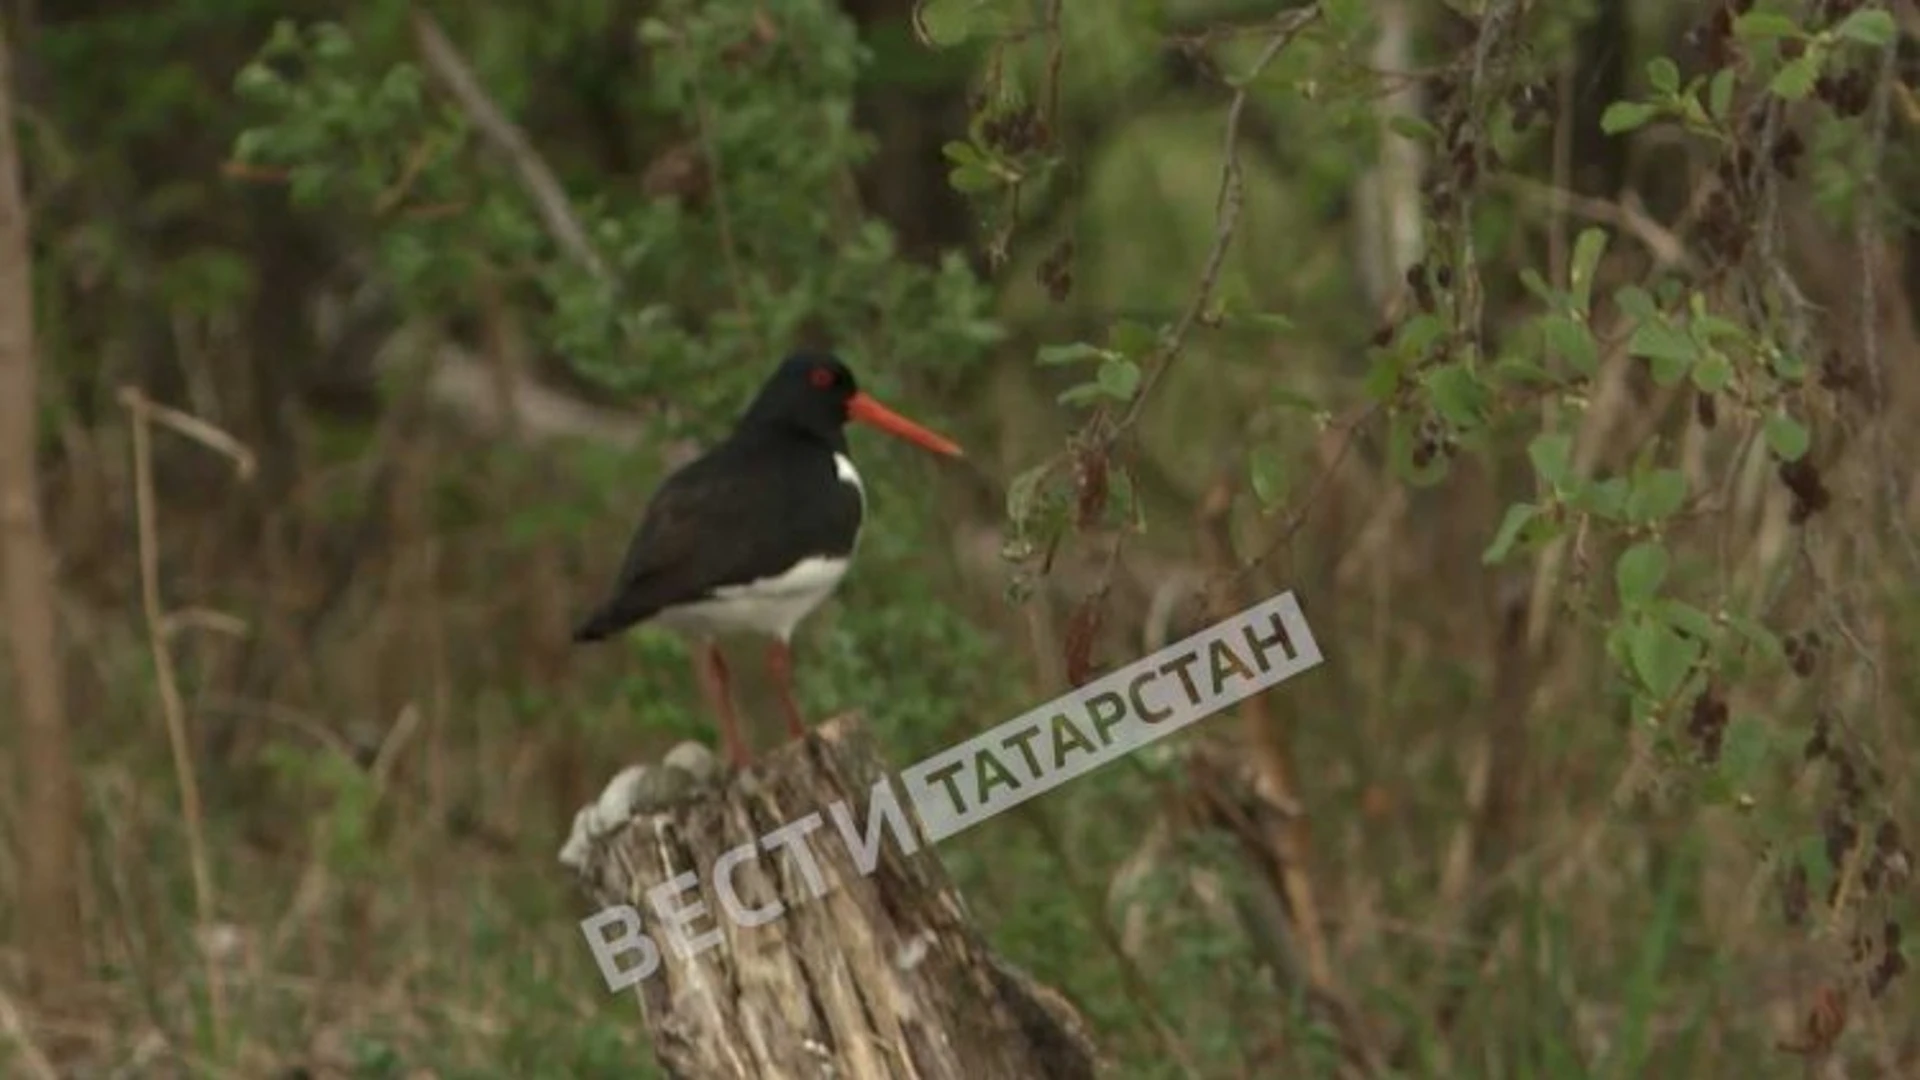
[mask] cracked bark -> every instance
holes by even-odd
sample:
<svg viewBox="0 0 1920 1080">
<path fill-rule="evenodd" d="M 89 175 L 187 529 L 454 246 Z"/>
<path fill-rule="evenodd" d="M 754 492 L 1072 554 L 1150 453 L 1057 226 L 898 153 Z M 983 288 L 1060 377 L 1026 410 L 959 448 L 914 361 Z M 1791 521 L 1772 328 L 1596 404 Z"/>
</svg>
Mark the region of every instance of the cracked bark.
<svg viewBox="0 0 1920 1080">
<path fill-rule="evenodd" d="M 1096 1077 L 1105 1070 L 1080 1014 L 1057 992 L 1038 983 L 988 948 L 935 854 L 923 846 L 906 855 L 892 833 L 883 831 L 873 871 L 862 875 L 828 808 L 844 799 L 855 834 L 868 834 L 869 793 L 887 770 L 855 716 L 841 716 L 821 724 L 811 738 L 763 756 L 749 772 L 669 796 L 640 795 L 630 818 L 586 847 L 578 873 L 594 910 L 625 903 L 640 914 L 644 931 L 660 946 L 659 968 L 634 988 L 660 1062 L 670 1076 L 695 1080 L 833 1077 L 842 1080 L 979 1080 Z M 718 943 L 688 958 L 675 949 L 646 895 L 690 872 L 699 883 L 679 894 L 681 906 L 705 905 L 686 930 L 694 939 L 717 929 Z M 742 909 L 781 903 L 781 915 L 756 927 L 742 927 L 726 914 L 712 869 L 721 855 L 744 844 L 760 849 L 730 873 Z M 813 814 L 820 823 L 803 838 L 823 885 L 817 896 L 799 862 L 759 843 L 767 833 Z"/>
</svg>

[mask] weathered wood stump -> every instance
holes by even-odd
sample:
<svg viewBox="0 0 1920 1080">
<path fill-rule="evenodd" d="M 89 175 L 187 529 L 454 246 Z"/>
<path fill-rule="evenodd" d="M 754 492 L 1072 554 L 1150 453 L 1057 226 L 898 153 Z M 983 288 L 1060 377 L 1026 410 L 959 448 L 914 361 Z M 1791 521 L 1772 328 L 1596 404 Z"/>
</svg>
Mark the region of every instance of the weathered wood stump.
<svg viewBox="0 0 1920 1080">
<path fill-rule="evenodd" d="M 581 924 L 612 987 L 635 987 L 660 1061 L 670 1075 L 697 1080 L 830 1077 L 845 1080 L 981 1080 L 1096 1077 L 1103 1067 L 1085 1022 L 1067 1000 L 992 953 L 970 923 L 963 903 L 934 853 L 921 846 L 907 804 L 897 798 L 871 742 L 855 717 L 843 715 L 729 779 L 705 747 L 683 743 L 659 766 L 630 768 L 618 776 L 596 804 L 582 810 L 561 859 L 576 870 L 598 913 Z"/>
</svg>

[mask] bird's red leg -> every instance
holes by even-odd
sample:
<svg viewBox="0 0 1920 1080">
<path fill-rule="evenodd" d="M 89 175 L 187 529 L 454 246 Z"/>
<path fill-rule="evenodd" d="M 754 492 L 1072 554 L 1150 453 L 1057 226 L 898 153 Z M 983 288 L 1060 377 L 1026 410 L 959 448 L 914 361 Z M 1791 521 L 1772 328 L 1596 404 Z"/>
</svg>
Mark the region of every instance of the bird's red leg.
<svg viewBox="0 0 1920 1080">
<path fill-rule="evenodd" d="M 789 733 L 796 738 L 804 738 L 807 729 L 804 718 L 797 704 L 792 685 L 790 648 L 786 642 L 777 639 L 769 645 L 767 656 L 768 667 L 775 681 L 787 719 Z"/>
<path fill-rule="evenodd" d="M 728 672 L 724 657 L 717 643 L 709 641 L 701 646 L 696 664 L 702 689 L 719 722 L 723 742 L 730 762 L 735 768 L 744 768 L 750 761 L 750 751 L 740 732 L 730 693 Z"/>
</svg>

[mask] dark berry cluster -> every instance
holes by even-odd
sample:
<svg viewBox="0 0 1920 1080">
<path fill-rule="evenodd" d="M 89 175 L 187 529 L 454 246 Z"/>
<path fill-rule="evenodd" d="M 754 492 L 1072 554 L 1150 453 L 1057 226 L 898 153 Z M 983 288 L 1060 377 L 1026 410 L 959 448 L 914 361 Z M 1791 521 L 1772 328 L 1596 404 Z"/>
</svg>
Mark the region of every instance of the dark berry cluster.
<svg viewBox="0 0 1920 1080">
<path fill-rule="evenodd" d="M 1694 406 L 1696 418 L 1702 427 L 1708 430 L 1714 429 L 1717 425 L 1718 416 L 1717 411 L 1717 400 L 1715 396 L 1704 391 L 1697 391 L 1694 398 Z"/>
<path fill-rule="evenodd" d="M 1062 238 L 1041 261 L 1036 270 L 1036 279 L 1046 290 L 1050 298 L 1057 303 L 1064 302 L 1070 295 L 1074 284 L 1073 265 L 1075 246 L 1072 238 Z"/>
<path fill-rule="evenodd" d="M 981 137 L 988 146 L 1003 153 L 1015 156 L 1047 147 L 1051 141 L 1051 130 L 1045 119 L 1031 106 L 1021 106 L 996 113 L 982 122 Z"/>
<path fill-rule="evenodd" d="M 1725 732 L 1729 722 L 1729 709 L 1723 697 L 1710 685 L 1697 696 L 1693 703 L 1686 733 L 1697 743 L 1701 762 L 1711 764 L 1719 759 Z"/>
<path fill-rule="evenodd" d="M 1415 467 L 1425 469 L 1437 459 L 1450 457 L 1457 449 L 1457 442 L 1448 426 L 1433 415 L 1424 418 L 1415 435 L 1410 460 Z"/>
<path fill-rule="evenodd" d="M 1802 678 L 1810 677 L 1825 646 L 1817 630 L 1810 629 L 1801 634 L 1789 635 L 1783 640 L 1783 650 L 1791 668 L 1796 675 Z"/>
<path fill-rule="evenodd" d="M 1864 372 L 1861 365 L 1847 357 L 1837 348 L 1831 348 L 1824 354 L 1818 371 L 1818 381 L 1820 386 L 1835 393 L 1861 390 L 1865 388 Z"/>
<path fill-rule="evenodd" d="M 1826 102 L 1838 115 L 1849 117 L 1858 116 L 1866 112 L 1871 104 L 1874 86 L 1871 76 L 1865 70 L 1854 69 L 1838 74 L 1825 74 L 1818 79 L 1814 88 L 1815 96 Z"/>
<path fill-rule="evenodd" d="M 1777 471 L 1781 481 L 1795 497 L 1790 513 L 1790 520 L 1794 525 L 1802 524 L 1831 505 L 1831 494 L 1825 486 L 1819 471 L 1807 455 L 1793 461 L 1780 463 Z"/>
<path fill-rule="evenodd" d="M 1881 997 L 1893 981 L 1907 970 L 1908 966 L 1901 951 L 1902 928 L 1899 923 L 1889 920 L 1883 928 L 1881 954 L 1875 967 L 1868 975 L 1868 986 L 1870 994 L 1875 998 Z"/>
</svg>

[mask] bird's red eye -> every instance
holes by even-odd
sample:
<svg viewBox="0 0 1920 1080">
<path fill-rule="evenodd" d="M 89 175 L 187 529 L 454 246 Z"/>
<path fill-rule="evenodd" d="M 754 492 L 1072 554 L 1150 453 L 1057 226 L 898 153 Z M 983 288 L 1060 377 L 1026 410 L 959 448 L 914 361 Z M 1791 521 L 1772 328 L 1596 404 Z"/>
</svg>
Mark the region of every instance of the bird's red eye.
<svg viewBox="0 0 1920 1080">
<path fill-rule="evenodd" d="M 812 385 L 818 389 L 826 389 L 833 383 L 833 374 L 826 368 L 817 367 L 810 371 L 809 378 Z"/>
</svg>

